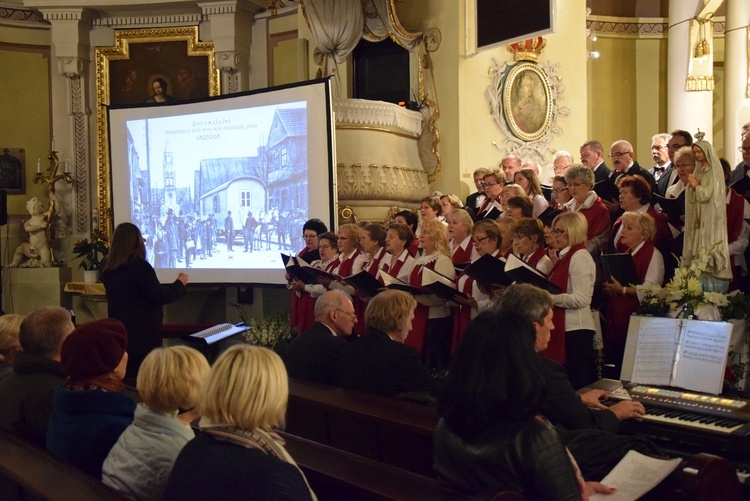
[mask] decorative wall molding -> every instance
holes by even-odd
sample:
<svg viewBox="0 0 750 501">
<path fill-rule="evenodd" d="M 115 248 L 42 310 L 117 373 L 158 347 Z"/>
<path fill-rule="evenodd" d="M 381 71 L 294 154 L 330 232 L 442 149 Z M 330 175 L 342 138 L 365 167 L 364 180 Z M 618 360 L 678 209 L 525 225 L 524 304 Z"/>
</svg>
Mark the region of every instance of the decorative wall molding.
<svg viewBox="0 0 750 501">
<path fill-rule="evenodd" d="M 9 4 L 4 2 L 0 2 L 0 24 L 5 25 L 15 25 L 27 27 L 31 25 L 40 25 L 36 27 L 42 27 L 49 28 L 49 23 L 45 21 L 43 15 L 38 11 L 23 7 L 16 4 Z"/>
<path fill-rule="evenodd" d="M 337 163 L 338 185 L 338 200 L 365 200 L 369 203 L 386 200 L 390 201 L 417 202 L 430 191 L 426 175 L 423 169 L 396 166 L 392 165 L 379 165 L 375 164 L 365 165 L 358 163 L 351 164 Z"/>
<path fill-rule="evenodd" d="M 198 2 L 198 5 L 201 9 L 204 15 L 219 15 L 226 14 L 241 15 L 253 18 L 256 12 L 260 10 L 260 6 L 254 6 L 258 8 L 256 9 L 249 8 L 249 5 L 236 0 L 228 0 L 230 1 L 215 3 L 204 3 Z"/>
<path fill-rule="evenodd" d="M 45 20 L 50 21 L 82 21 L 90 24 L 96 16 L 95 12 L 88 9 L 80 8 L 52 8 L 48 9 L 44 8 L 41 12 Z"/>
<path fill-rule="evenodd" d="M 89 169 L 87 158 L 88 144 L 87 138 L 89 129 L 87 125 L 89 112 L 83 98 L 81 76 L 75 75 L 70 77 L 71 106 L 73 126 L 74 156 L 73 165 L 74 181 L 74 212 L 72 225 L 74 234 L 83 234 L 88 232 Z"/>
<path fill-rule="evenodd" d="M 361 99 L 341 99 L 334 101 L 333 107 L 335 112 L 336 128 L 343 128 L 375 129 L 404 135 L 415 138 L 419 138 L 422 130 L 422 113 L 405 109 L 395 104 Z"/>
<path fill-rule="evenodd" d="M 190 14 L 178 14 L 155 16 L 138 16 L 116 17 L 107 17 L 94 20 L 93 25 L 104 27 L 125 27 L 148 26 L 154 26 L 165 27 L 178 25 L 182 26 L 191 25 L 197 25 L 207 19 L 200 13 L 192 13 Z"/>
<path fill-rule="evenodd" d="M 666 38 L 669 24 L 667 18 L 631 18 L 596 16 L 587 16 L 586 28 L 599 36 L 604 36 L 630 38 Z M 717 18 L 713 21 L 714 35 L 723 38 L 725 29 L 725 18 Z"/>
</svg>

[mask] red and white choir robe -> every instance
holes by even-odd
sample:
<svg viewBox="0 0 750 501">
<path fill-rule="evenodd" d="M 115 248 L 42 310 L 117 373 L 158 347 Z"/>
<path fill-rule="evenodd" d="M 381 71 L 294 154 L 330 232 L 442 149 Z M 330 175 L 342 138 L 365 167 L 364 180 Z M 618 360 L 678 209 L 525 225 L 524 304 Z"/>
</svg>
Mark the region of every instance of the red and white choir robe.
<svg viewBox="0 0 750 501">
<path fill-rule="evenodd" d="M 378 271 L 383 265 L 385 261 L 390 261 L 390 254 L 386 252 L 384 247 L 381 247 L 374 256 L 370 256 L 365 253 L 362 254 L 365 259 L 362 269 L 366 270 L 373 278 L 378 278 Z M 362 299 L 359 295 L 355 295 L 354 300 L 354 305 L 355 311 L 358 321 L 354 328 L 353 333 L 357 336 L 362 335 L 365 331 L 364 313 L 369 299 Z"/>
<path fill-rule="evenodd" d="M 604 349 L 608 359 L 613 358 L 620 363 L 624 352 L 630 318 L 639 308 L 641 293 L 637 296 L 624 296 L 620 295 L 608 296 L 607 300 L 606 315 L 607 324 L 604 334 Z M 661 252 L 650 242 L 644 242 L 633 250 L 627 249 L 632 255 L 639 281 L 639 284 L 622 284 L 623 287 L 630 287 L 634 285 L 661 285 L 664 277 L 664 261 Z"/>
<path fill-rule="evenodd" d="M 479 306 L 475 308 L 465 305 L 461 305 L 452 308 L 453 322 L 453 329 L 451 347 L 451 353 L 454 353 L 457 348 L 459 342 L 471 320 L 487 308 L 492 304 L 489 296 L 480 290 L 475 280 L 468 275 L 462 273 L 457 278 L 457 289 L 475 299 Z M 500 253 L 497 249 L 491 256 L 500 259 Z M 472 262 L 479 258 L 478 255 Z"/>
<path fill-rule="evenodd" d="M 338 268 L 333 272 L 341 277 L 345 278 L 357 273 L 362 270 L 366 259 L 363 253 L 357 248 L 347 255 L 339 254 L 340 263 Z M 343 293 L 351 299 L 356 309 L 356 296 L 354 288 L 349 285 L 344 285 L 335 281 L 330 283 L 330 289 Z M 357 336 L 364 332 L 364 321 L 359 319 L 353 330 L 353 335 Z"/>
<path fill-rule="evenodd" d="M 314 316 L 314 309 L 315 299 L 306 291 L 293 290 L 291 295 L 290 314 L 290 322 L 293 328 L 298 334 L 303 332 L 315 323 Z M 296 255 L 303 258 L 310 250 L 307 246 Z"/>
<path fill-rule="evenodd" d="M 415 311 L 411 329 L 404 344 L 410 346 L 418 350 L 421 355 L 422 351 L 428 319 L 437 318 L 443 318 L 447 317 L 451 314 L 451 310 L 445 301 L 440 301 L 433 305 L 427 305 L 419 302 Z M 416 287 L 422 287 L 422 271 L 424 267 L 432 270 L 444 275 L 452 280 L 455 278 L 455 269 L 450 259 L 439 251 L 431 255 L 424 255 L 417 259 L 409 277 L 409 284 Z"/>
<path fill-rule="evenodd" d="M 408 249 L 405 249 L 397 259 L 396 263 L 391 268 L 391 259 L 383 260 L 382 263 L 381 269 L 388 274 L 407 282 L 414 266 L 416 260 L 410 253 Z"/>
</svg>

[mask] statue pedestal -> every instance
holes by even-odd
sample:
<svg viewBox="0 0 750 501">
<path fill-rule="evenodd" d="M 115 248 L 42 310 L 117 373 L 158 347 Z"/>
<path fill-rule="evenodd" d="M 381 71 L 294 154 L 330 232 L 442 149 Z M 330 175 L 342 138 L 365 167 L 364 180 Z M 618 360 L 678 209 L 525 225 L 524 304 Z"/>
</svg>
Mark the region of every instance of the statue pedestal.
<svg viewBox="0 0 750 501">
<path fill-rule="evenodd" d="M 5 268 L 5 279 L 3 283 L 3 310 L 7 313 L 27 314 L 36 309 L 46 306 L 61 306 L 67 309 L 72 309 L 72 302 L 71 297 L 63 292 L 64 285 L 72 279 L 72 270 L 67 267 L 52 267 L 48 268 Z"/>
</svg>

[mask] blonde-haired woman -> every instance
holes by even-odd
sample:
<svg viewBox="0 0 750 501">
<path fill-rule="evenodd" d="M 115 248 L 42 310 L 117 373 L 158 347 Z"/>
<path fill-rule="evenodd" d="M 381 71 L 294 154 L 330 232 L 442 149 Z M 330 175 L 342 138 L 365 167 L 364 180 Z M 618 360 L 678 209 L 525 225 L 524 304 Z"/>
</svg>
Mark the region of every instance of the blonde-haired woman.
<svg viewBox="0 0 750 501">
<path fill-rule="evenodd" d="M 236 345 L 224 352 L 216 361 L 201 392 L 200 403 L 202 418 L 200 426 L 203 432 L 185 446 L 177 458 L 166 486 L 164 498 L 186 500 L 221 499 L 316 499 L 301 471 L 283 446 L 283 440 L 273 432 L 273 428 L 283 427 L 288 398 L 288 377 L 282 359 L 271 350 L 249 345 Z"/>
<path fill-rule="evenodd" d="M 543 355 L 565 365 L 572 385 L 576 390 L 590 382 L 590 372 L 593 356 L 594 321 L 590 309 L 596 274 L 596 267 L 592 256 L 586 249 L 587 231 L 588 227 L 585 216 L 578 211 L 562 213 L 555 218 L 552 225 L 553 245 L 559 256 L 549 275 L 549 281 L 560 288 L 562 292 L 553 296 L 553 320 L 555 327 L 549 344 Z"/>
<path fill-rule="evenodd" d="M 550 206 L 542 191 L 540 182 L 536 173 L 533 169 L 527 168 L 523 168 L 515 173 L 514 178 L 514 182 L 522 187 L 526 194 L 533 204 L 532 217 L 536 218 Z"/>
<path fill-rule="evenodd" d="M 176 458 L 184 446 L 195 437 L 189 423 L 199 415 L 198 404 L 201 387 L 208 375 L 210 368 L 206 358 L 197 350 L 184 346 L 175 346 L 153 350 L 144 360 L 137 378 L 137 389 L 143 401 L 136 409 L 133 422 L 122 434 L 104 462 L 101 480 L 131 499 L 142 500 L 160 498 Z"/>
<path fill-rule="evenodd" d="M 21 352 L 21 346 L 19 340 L 20 325 L 25 317 L 23 315 L 11 314 L 0 316 L 0 381 L 13 371 L 13 362 L 17 353 Z"/>
<path fill-rule="evenodd" d="M 453 266 L 465 265 L 478 257 L 477 253 L 472 244 L 471 234 L 474 223 L 471 217 L 467 211 L 463 209 L 456 209 L 446 216 L 448 236 L 449 236 L 452 256 Z"/>
<path fill-rule="evenodd" d="M 606 357 L 606 363 L 614 365 L 618 374 L 621 369 L 630 317 L 639 307 L 642 294 L 637 291 L 635 285 L 661 285 L 664 279 L 665 269 L 663 256 L 653 243 L 656 233 L 656 225 L 652 216 L 645 212 L 628 211 L 621 216 L 622 228 L 619 241 L 632 256 L 639 282 L 633 284 L 627 283 L 621 284 L 615 277 L 606 277 L 603 286 L 604 293 L 608 294 L 606 311 L 607 327 L 604 342 Z"/>
<path fill-rule="evenodd" d="M 419 304 L 416 310 L 411 332 L 404 343 L 416 349 L 422 354 L 422 359 L 429 369 L 440 370 L 447 368 L 449 360 L 452 327 L 451 310 L 446 301 L 431 295 L 419 295 L 415 298 Z M 455 269 L 452 263 L 450 245 L 448 239 L 446 227 L 437 219 L 423 220 L 421 242 L 423 253 L 416 261 L 409 278 L 409 284 L 418 287 L 422 285 L 423 270 L 427 268 L 443 275 L 452 280 L 455 279 Z"/>
</svg>

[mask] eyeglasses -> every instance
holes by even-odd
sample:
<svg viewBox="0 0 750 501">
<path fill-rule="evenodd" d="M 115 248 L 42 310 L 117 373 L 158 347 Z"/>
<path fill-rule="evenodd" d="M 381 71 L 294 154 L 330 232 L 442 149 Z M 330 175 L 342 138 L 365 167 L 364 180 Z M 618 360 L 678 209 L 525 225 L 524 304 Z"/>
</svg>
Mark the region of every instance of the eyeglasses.
<svg viewBox="0 0 750 501">
<path fill-rule="evenodd" d="M 567 187 L 565 188 L 552 189 L 553 193 L 558 193 L 556 194 L 562 193 L 569 190 L 568 189 Z"/>
<path fill-rule="evenodd" d="M 680 150 L 678 149 L 688 146 L 685 144 L 681 144 L 669 145 L 668 143 L 667 148 L 670 150 Z"/>
<path fill-rule="evenodd" d="M 499 183 L 482 183 L 485 188 L 489 188 L 500 185 L 499 184 Z"/>
<path fill-rule="evenodd" d="M 315 235 L 303 234 L 303 239 L 308 240 L 317 238 L 317 235 Z"/>
<path fill-rule="evenodd" d="M 633 153 L 631 152 L 616 152 L 614 153 L 610 153 L 608 156 L 608 158 L 612 159 L 613 158 L 619 158 L 622 156 L 627 155 Z"/>
<path fill-rule="evenodd" d="M 478 244 L 491 237 L 487 236 L 485 236 L 485 237 L 478 238 L 480 237 L 475 237 L 473 238 L 473 242 L 476 244 Z"/>
<path fill-rule="evenodd" d="M 750 152 L 750 147 L 744 147 L 740 146 L 739 148 L 738 146 L 738 151 L 745 153 Z"/>
<path fill-rule="evenodd" d="M 549 232 L 552 234 L 558 236 L 566 234 L 566 230 L 562 229 L 554 229 Z"/>
<path fill-rule="evenodd" d="M 318 249 L 321 250 L 331 249 L 333 248 L 332 246 L 323 244 L 324 245 L 318 245 Z"/>
<path fill-rule="evenodd" d="M 340 312 L 344 314 L 349 315 L 353 317 L 356 317 L 356 313 L 350 312 L 345 311 L 340 309 L 335 309 L 334 311 Z"/>
<path fill-rule="evenodd" d="M 572 182 L 568 184 L 568 187 L 571 187 L 578 188 L 586 184 L 587 183 L 577 182 Z"/>
</svg>

